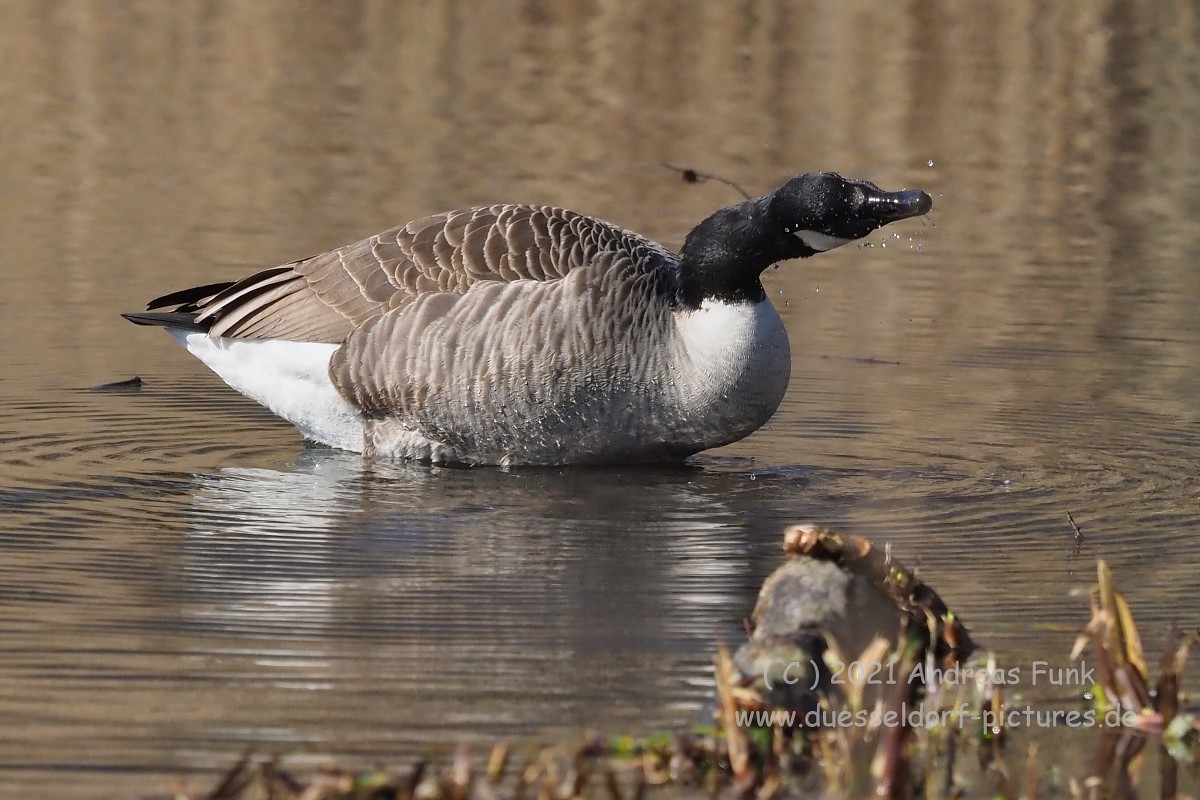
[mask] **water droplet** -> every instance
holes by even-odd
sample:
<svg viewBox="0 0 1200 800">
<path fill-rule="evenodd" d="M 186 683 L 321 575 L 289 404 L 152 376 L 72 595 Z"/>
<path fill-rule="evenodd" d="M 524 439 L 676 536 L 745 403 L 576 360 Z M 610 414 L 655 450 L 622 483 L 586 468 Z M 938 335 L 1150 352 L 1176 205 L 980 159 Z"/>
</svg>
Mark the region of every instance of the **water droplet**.
<svg viewBox="0 0 1200 800">
<path fill-rule="evenodd" d="M 881 248 L 886 248 L 887 244 L 886 242 L 881 242 L 880 245 Z"/>
<path fill-rule="evenodd" d="M 757 475 L 755 473 L 751 473 L 749 477 L 750 481 L 754 481 L 757 479 Z"/>
<path fill-rule="evenodd" d="M 778 292 L 779 296 L 783 296 L 784 293 L 782 289 L 781 288 Z"/>
<path fill-rule="evenodd" d="M 933 167 L 934 163 L 933 159 L 929 159 L 927 162 L 927 166 L 929 167 Z"/>
<path fill-rule="evenodd" d="M 785 301 L 785 308 L 790 307 L 790 301 Z"/>
<path fill-rule="evenodd" d="M 917 242 L 916 247 L 917 252 L 923 252 L 923 243 L 918 243 Z"/>
<path fill-rule="evenodd" d="M 896 232 L 892 232 L 892 238 L 897 240 L 900 239 L 900 234 Z"/>
</svg>

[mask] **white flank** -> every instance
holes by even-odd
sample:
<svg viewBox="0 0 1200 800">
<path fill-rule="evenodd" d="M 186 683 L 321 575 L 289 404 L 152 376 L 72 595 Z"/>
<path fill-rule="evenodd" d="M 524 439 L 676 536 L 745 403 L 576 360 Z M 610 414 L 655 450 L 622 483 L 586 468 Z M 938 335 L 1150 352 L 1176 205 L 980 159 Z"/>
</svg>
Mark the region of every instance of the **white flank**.
<svg viewBox="0 0 1200 800">
<path fill-rule="evenodd" d="M 363 421 L 359 412 L 338 393 L 327 372 L 331 354 L 341 345 L 335 344 L 211 337 L 202 333 L 171 328 L 168 332 L 234 389 L 258 402 L 296 426 L 306 438 L 334 447 L 359 452 L 363 449 Z"/>
<path fill-rule="evenodd" d="M 842 246 L 851 240 L 824 234 L 819 232 L 806 230 L 799 230 L 794 232 L 794 235 L 806 245 L 814 250 L 821 252 L 827 251 Z"/>
</svg>

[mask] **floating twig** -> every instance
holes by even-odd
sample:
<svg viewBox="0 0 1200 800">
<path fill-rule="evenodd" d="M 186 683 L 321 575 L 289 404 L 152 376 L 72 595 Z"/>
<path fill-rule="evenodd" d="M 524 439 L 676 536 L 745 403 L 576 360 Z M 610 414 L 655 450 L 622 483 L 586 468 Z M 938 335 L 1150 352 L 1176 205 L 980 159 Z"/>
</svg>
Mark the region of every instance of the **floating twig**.
<svg viewBox="0 0 1200 800">
<path fill-rule="evenodd" d="M 1084 539 L 1083 533 L 1082 532 L 1076 523 L 1070 511 L 1067 511 L 1066 514 L 1073 532 L 1074 541 L 1078 544 L 1082 543 Z"/>
<path fill-rule="evenodd" d="M 730 187 L 742 195 L 744 199 L 748 200 L 752 199 L 750 194 L 745 191 L 741 186 L 731 180 L 712 174 L 699 172 L 692 168 L 674 165 L 667 162 L 662 162 L 662 166 L 670 170 L 680 173 L 685 183 L 694 184 L 701 183 L 710 180 L 714 180 Z"/>
<path fill-rule="evenodd" d="M 144 383 L 140 376 L 135 376 L 131 378 L 119 381 L 101 384 L 90 387 L 90 391 L 100 392 L 123 391 L 132 391 L 140 389 Z"/>
</svg>

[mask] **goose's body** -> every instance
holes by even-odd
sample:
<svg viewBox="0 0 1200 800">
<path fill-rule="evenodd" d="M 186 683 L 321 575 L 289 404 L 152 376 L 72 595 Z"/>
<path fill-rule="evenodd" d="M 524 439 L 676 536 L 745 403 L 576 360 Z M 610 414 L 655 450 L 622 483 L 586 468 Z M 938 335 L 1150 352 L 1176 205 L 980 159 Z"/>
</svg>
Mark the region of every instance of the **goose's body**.
<svg viewBox="0 0 1200 800">
<path fill-rule="evenodd" d="M 719 211 L 691 232 L 681 254 L 602 221 L 556 208 L 509 205 L 459 211 L 418 220 L 352 245 L 229 283 L 188 289 L 153 301 L 149 308 L 178 305 L 174 311 L 125 315 L 136 323 L 161 325 L 230 385 L 292 422 L 309 440 L 374 455 L 477 464 L 546 464 L 674 460 L 743 438 L 766 422 L 778 407 L 789 381 L 790 355 L 786 331 L 757 279 L 763 269 L 781 259 L 806 256 L 865 234 L 885 223 L 929 210 L 929 197 L 919 192 L 883 193 L 872 185 L 823 174 L 798 177 L 770 195 Z"/>
</svg>

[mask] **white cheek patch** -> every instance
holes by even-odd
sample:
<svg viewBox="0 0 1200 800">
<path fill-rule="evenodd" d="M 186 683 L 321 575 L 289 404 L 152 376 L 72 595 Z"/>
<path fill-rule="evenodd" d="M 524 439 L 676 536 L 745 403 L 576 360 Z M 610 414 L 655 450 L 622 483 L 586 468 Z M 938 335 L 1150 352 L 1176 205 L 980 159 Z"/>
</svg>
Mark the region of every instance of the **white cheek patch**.
<svg viewBox="0 0 1200 800">
<path fill-rule="evenodd" d="M 805 230 L 798 230 L 793 232 L 795 236 L 801 240 L 804 244 L 816 251 L 821 252 L 827 251 L 843 245 L 851 240 L 832 236 L 818 232 Z"/>
</svg>

